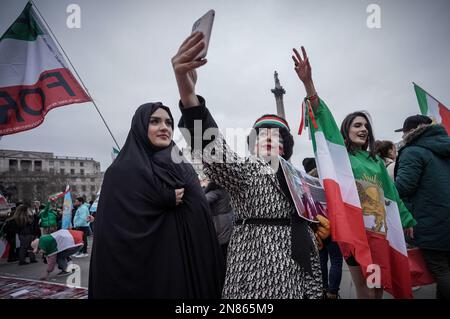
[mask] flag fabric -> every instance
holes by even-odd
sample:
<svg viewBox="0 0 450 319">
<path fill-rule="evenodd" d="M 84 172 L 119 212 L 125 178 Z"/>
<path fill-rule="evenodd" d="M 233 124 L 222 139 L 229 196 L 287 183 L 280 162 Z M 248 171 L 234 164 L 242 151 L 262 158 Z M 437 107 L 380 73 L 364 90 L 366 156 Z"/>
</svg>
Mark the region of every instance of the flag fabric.
<svg viewBox="0 0 450 319">
<path fill-rule="evenodd" d="M 69 185 L 67 185 L 64 197 L 63 208 L 62 223 L 61 228 L 64 229 L 68 229 L 72 228 L 72 212 L 73 206 L 71 194 L 70 190 Z"/>
<path fill-rule="evenodd" d="M 417 84 L 413 83 L 415 92 L 418 100 L 420 110 L 422 114 L 427 116 L 431 118 L 434 122 L 440 124 L 444 126 L 448 134 L 450 135 L 450 110 L 445 106 L 434 98 L 424 90 L 420 87 Z"/>
<path fill-rule="evenodd" d="M 97 210 L 98 202 L 100 197 L 100 193 L 101 191 L 100 189 L 97 193 L 95 201 L 93 203 L 89 209 L 89 210 L 91 213 L 95 213 Z"/>
<path fill-rule="evenodd" d="M 0 259 L 8 257 L 9 248 L 9 244 L 4 237 L 5 237 L 4 229 L 5 223 L 3 223 L 1 228 L 0 229 Z M 7 217 L 11 210 L 9 204 L 6 199 L 0 191 L 0 217 Z"/>
<path fill-rule="evenodd" d="M 69 104 L 87 102 L 91 100 L 70 71 L 64 58 L 58 49 L 44 24 L 37 14 L 31 3 L 28 3 L 18 18 L 0 38 L 0 135 L 11 134 L 35 128 L 43 122 L 46 114 L 54 108 Z"/>
<path fill-rule="evenodd" d="M 364 227 L 363 216 L 353 175 L 350 163 L 343 139 L 332 116 L 322 101 L 320 101 L 321 105 L 315 117 L 309 103 L 307 103 L 307 124 L 310 130 L 319 176 L 324 188 L 327 201 L 327 206 L 331 227 L 331 232 L 333 240 L 339 243 L 344 257 L 354 256 L 364 270 L 372 263 L 372 259 Z M 366 276 L 366 270 L 362 272 Z"/>
<path fill-rule="evenodd" d="M 413 248 L 408 250 L 408 254 L 411 276 L 412 286 L 419 286 L 428 285 L 434 283 L 435 281 L 428 269 L 424 260 L 420 248 Z"/>
<path fill-rule="evenodd" d="M 117 157 L 119 153 L 119 150 L 114 147 L 113 148 L 111 154 L 112 161 L 114 162 L 114 161 Z"/>
<path fill-rule="evenodd" d="M 0 259 L 7 258 L 9 253 L 10 246 L 8 242 L 7 242 L 5 238 L 0 238 Z"/>
<path fill-rule="evenodd" d="M 308 101 L 308 126 L 310 130 L 320 179 L 322 180 L 326 194 L 328 211 L 330 218 L 332 237 L 339 245 L 344 257 L 353 256 L 360 265 L 362 272 L 365 277 L 369 275 L 367 266 L 371 264 L 379 265 L 381 274 L 381 286 L 396 298 L 412 298 L 411 282 L 408 259 L 402 226 L 403 223 L 412 225 L 414 220 L 400 199 L 393 183 L 390 179 L 382 161 L 372 159 L 367 151 L 361 151 L 351 154 L 347 152 L 342 135 L 330 111 L 323 101 L 319 100 L 319 108 L 314 113 Z M 400 211 L 404 216 L 401 220 Z"/>
<path fill-rule="evenodd" d="M 54 201 L 64 196 L 64 192 L 57 192 L 59 193 L 55 193 L 48 196 L 49 200 Z"/>
<path fill-rule="evenodd" d="M 0 216 L 6 216 L 11 210 L 8 202 L 1 192 L 0 193 Z"/>
<path fill-rule="evenodd" d="M 49 195 L 49 200 L 54 201 L 60 198 L 64 197 L 68 190 L 68 186 L 67 186 L 65 191 L 56 193 Z"/>
<path fill-rule="evenodd" d="M 83 245 L 83 231 L 61 229 L 57 231 L 47 235 L 42 235 L 39 239 L 39 248 L 45 251 L 47 256 L 51 256 L 69 248 L 75 247 Z"/>
</svg>

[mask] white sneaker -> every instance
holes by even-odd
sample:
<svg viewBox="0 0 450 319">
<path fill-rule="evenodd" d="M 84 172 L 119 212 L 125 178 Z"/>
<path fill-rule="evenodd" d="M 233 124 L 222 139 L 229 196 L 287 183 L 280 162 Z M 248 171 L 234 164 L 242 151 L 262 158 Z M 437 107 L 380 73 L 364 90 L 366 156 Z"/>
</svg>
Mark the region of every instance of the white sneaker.
<svg viewBox="0 0 450 319">
<path fill-rule="evenodd" d="M 85 257 L 83 255 L 85 254 L 79 253 L 76 254 L 72 256 L 76 258 Z"/>
<path fill-rule="evenodd" d="M 74 272 L 75 270 L 73 266 L 73 262 L 71 261 L 69 261 L 66 268 L 66 272 Z"/>
</svg>

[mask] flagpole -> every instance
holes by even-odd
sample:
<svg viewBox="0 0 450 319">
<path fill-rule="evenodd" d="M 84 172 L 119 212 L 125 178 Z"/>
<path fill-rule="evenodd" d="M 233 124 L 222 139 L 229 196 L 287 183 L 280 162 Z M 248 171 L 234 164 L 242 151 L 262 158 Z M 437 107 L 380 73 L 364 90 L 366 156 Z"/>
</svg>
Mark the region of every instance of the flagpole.
<svg viewBox="0 0 450 319">
<path fill-rule="evenodd" d="M 73 64 L 56 37 L 52 31 L 50 27 L 36 5 L 33 0 L 29 0 L 29 1 L 36 9 L 36 10 L 40 17 L 43 21 L 48 29 L 50 33 L 60 48 L 64 55 L 67 60 L 78 78 L 80 82 L 90 99 L 101 118 L 112 138 L 119 150 L 120 152 L 120 147 L 117 142 L 112 132 L 106 122 L 98 107 L 95 102 L 77 71 Z"/>
<path fill-rule="evenodd" d="M 422 90 L 427 94 L 433 98 L 434 100 L 440 104 L 443 104 L 428 92 L 425 90 L 420 86 L 414 82 L 412 82 L 413 84 L 414 85 L 418 87 Z"/>
</svg>

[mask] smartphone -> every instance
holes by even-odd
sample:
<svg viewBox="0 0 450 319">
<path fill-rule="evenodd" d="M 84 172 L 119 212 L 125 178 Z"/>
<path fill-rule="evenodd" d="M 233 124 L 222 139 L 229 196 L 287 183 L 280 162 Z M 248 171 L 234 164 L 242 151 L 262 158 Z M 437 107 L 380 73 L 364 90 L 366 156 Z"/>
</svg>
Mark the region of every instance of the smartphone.
<svg viewBox="0 0 450 319">
<path fill-rule="evenodd" d="M 192 29 L 192 33 L 199 31 L 203 33 L 204 35 L 205 48 L 195 57 L 195 60 L 199 60 L 205 58 L 207 54 L 209 43 L 209 41 L 211 34 L 213 24 L 215 15 L 215 11 L 211 9 L 194 23 Z"/>
</svg>

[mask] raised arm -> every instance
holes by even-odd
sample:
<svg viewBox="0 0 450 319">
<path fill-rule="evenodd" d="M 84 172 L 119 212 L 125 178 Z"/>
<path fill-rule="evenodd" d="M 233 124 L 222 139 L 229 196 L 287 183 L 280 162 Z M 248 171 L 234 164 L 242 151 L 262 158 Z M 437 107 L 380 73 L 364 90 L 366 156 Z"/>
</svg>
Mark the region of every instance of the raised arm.
<svg viewBox="0 0 450 319">
<path fill-rule="evenodd" d="M 200 96 L 196 95 L 195 88 L 197 77 L 196 69 L 201 66 L 207 63 L 206 59 L 198 60 L 194 60 L 196 56 L 204 47 L 203 37 L 203 33 L 194 33 L 185 40 L 180 47 L 177 53 L 172 59 L 172 63 L 180 95 L 180 107 L 182 116 L 178 125 L 187 143 L 191 146 L 195 156 L 201 156 L 205 173 L 212 180 L 229 191 L 241 191 L 249 182 L 248 173 L 244 165 L 237 163 L 242 163 L 237 154 L 228 147 L 219 131 L 215 122 L 207 107 L 204 99 Z M 212 149 L 219 151 L 213 155 Z M 217 160 L 218 153 L 222 160 Z"/>
<path fill-rule="evenodd" d="M 319 102 L 312 78 L 312 72 L 310 63 L 305 49 L 302 45 L 301 50 L 303 55 L 303 59 L 298 51 L 294 47 L 292 58 L 294 62 L 294 69 L 304 86 L 306 91 L 307 97 L 310 101 L 314 111 L 316 111 L 319 105 Z"/>
<path fill-rule="evenodd" d="M 189 108 L 199 106 L 200 103 L 195 93 L 195 86 L 197 79 L 196 69 L 201 66 L 207 63 L 207 59 L 198 60 L 194 60 L 197 54 L 204 48 L 205 44 L 203 41 L 204 35 L 200 32 L 196 32 L 191 35 L 183 42 L 175 56 L 172 59 L 172 63 L 179 92 L 181 101 L 184 108 Z"/>
</svg>

